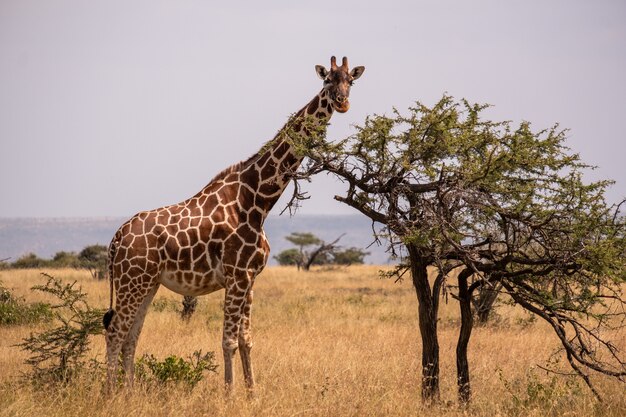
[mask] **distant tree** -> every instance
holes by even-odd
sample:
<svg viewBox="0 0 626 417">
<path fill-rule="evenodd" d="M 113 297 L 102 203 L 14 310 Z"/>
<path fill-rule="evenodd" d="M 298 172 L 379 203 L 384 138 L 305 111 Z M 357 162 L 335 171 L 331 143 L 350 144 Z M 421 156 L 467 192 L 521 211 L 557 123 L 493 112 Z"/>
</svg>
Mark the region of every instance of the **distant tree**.
<svg viewBox="0 0 626 417">
<path fill-rule="evenodd" d="M 365 256 L 369 255 L 369 252 L 364 251 L 361 249 L 355 247 L 351 247 L 344 250 L 338 250 L 333 252 L 333 256 L 332 263 L 342 265 L 363 264 Z"/>
<path fill-rule="evenodd" d="M 284 266 L 295 265 L 300 265 L 302 261 L 302 255 L 300 250 L 296 248 L 290 248 L 282 251 L 273 257 L 279 264 Z"/>
<path fill-rule="evenodd" d="M 81 268 L 81 263 L 76 253 L 72 252 L 60 251 L 55 254 L 52 259 L 48 264 L 49 267 L 54 268 Z"/>
<path fill-rule="evenodd" d="M 333 173 L 347 185 L 346 193 L 334 197 L 371 219 L 376 236 L 388 239 L 390 252 L 402 261 L 388 276 L 400 279 L 409 271 L 416 292 L 422 349 L 422 398 L 428 403 L 439 400 L 439 348 L 437 332 L 438 307 L 442 290 L 446 285 L 457 293 L 461 312 L 461 325 L 457 347 L 457 377 L 460 403 L 470 400 L 470 383 L 467 350 L 473 323 L 471 298 L 480 287 L 501 288 L 514 302 L 547 322 L 561 343 L 570 366 L 598 396 L 587 373 L 594 371 L 623 380 L 626 376 L 625 362 L 605 332 L 626 319 L 626 303 L 621 295 L 621 286 L 625 281 L 626 221 L 620 211 L 621 204 L 611 206 L 605 202 L 604 194 L 610 180 L 585 184 L 581 178 L 588 167 L 565 146 L 565 132 L 555 127 L 534 133 L 526 121 L 515 128 L 508 122 L 494 122 L 481 118 L 487 106 L 455 101 L 445 96 L 431 108 L 418 102 L 405 117 L 396 111 L 392 116 L 370 116 L 352 137 L 333 143 L 316 143 L 305 151 L 311 162 L 293 177 L 296 181 L 322 171 Z M 445 282 L 449 272 L 459 268 L 456 285 Z M 430 282 L 427 268 L 433 265 L 439 270 L 436 278 Z"/>
<path fill-rule="evenodd" d="M 181 313 L 181 318 L 185 321 L 190 321 L 191 317 L 195 312 L 197 308 L 198 300 L 196 296 L 187 295 L 183 297 L 182 303 L 183 307 Z"/>
<path fill-rule="evenodd" d="M 38 257 L 35 253 L 29 253 L 24 255 L 11 264 L 11 267 L 19 269 L 23 269 L 38 268 L 46 267 L 49 265 L 49 261 Z"/>
<path fill-rule="evenodd" d="M 305 256 L 302 268 L 306 271 L 310 270 L 310 267 L 315 264 L 324 264 L 331 263 L 332 256 L 335 250 L 339 247 L 336 245 L 343 235 L 343 234 L 337 238 L 333 241 L 329 243 L 320 240 L 321 244 L 311 251 L 305 254 Z"/>
<path fill-rule="evenodd" d="M 103 245 L 96 244 L 85 247 L 79 254 L 78 257 L 82 267 L 89 270 L 93 278 L 98 279 L 104 279 L 106 275 L 107 264 L 108 260 L 108 248 Z"/>
<path fill-rule="evenodd" d="M 299 242 L 316 242 L 316 247 L 312 250 L 304 250 L 304 246 L 299 248 L 294 248 L 286 249 L 273 257 L 281 265 L 297 265 L 308 271 L 312 265 L 329 265 L 333 264 L 340 265 L 363 264 L 364 258 L 370 253 L 358 248 L 354 247 L 343 249 L 336 244 L 343 235 L 330 243 L 326 243 L 308 232 L 305 240 L 296 240 Z M 290 236 L 287 237 L 291 242 Z M 297 235 L 306 235 L 302 233 Z"/>
<path fill-rule="evenodd" d="M 496 281 L 496 282 L 489 285 L 482 285 L 473 292 L 471 296 L 471 301 L 474 308 L 474 314 L 479 324 L 486 324 L 492 315 L 495 304 L 499 295 L 502 291 L 502 284 Z M 490 281 L 486 280 L 487 284 Z"/>
<path fill-rule="evenodd" d="M 299 256 L 296 260 L 296 265 L 299 269 L 304 266 L 308 259 L 308 254 L 305 250 L 305 248 L 314 245 L 319 245 L 323 243 L 320 239 L 311 233 L 305 232 L 306 233 L 294 232 L 289 235 L 285 237 L 285 239 L 297 246 L 299 251 Z"/>
<path fill-rule="evenodd" d="M 337 243 L 343 235 L 340 236 L 332 242 L 327 243 L 311 233 L 307 232 L 303 233 L 298 232 L 294 232 L 284 238 L 298 247 L 297 252 L 290 250 L 284 251 L 278 254 L 275 258 L 280 264 L 291 264 L 292 261 L 297 267 L 308 271 L 312 265 L 331 263 L 332 255 L 337 248 Z M 306 250 L 304 249 L 313 246 L 312 249 Z"/>
<path fill-rule="evenodd" d="M 11 259 L 10 258 L 6 258 L 4 259 L 0 259 L 0 270 L 7 269 L 10 267 L 10 263 L 6 262 Z"/>
</svg>

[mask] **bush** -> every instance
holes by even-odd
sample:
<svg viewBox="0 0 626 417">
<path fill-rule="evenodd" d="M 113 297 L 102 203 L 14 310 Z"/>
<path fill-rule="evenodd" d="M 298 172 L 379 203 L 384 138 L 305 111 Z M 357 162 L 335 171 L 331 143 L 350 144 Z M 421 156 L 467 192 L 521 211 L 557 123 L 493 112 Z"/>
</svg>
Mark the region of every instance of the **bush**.
<svg viewBox="0 0 626 417">
<path fill-rule="evenodd" d="M 169 299 L 164 297 L 158 297 L 153 300 L 151 304 L 151 309 L 157 312 L 174 311 L 178 311 L 178 303 L 174 300 Z"/>
<path fill-rule="evenodd" d="M 32 253 L 27 254 L 19 258 L 14 263 L 6 262 L 7 259 L 0 261 L 0 269 L 6 269 L 10 268 L 23 269 L 60 268 L 66 268 L 87 269 L 95 279 L 102 279 L 106 277 L 108 254 L 108 250 L 106 246 L 100 245 L 90 245 L 81 250 L 78 254 L 74 252 L 60 251 L 55 254 L 52 259 L 47 259 L 39 258 L 36 254 Z"/>
<path fill-rule="evenodd" d="M 51 306 L 53 320 L 57 326 L 38 334 L 32 334 L 17 346 L 31 354 L 25 362 L 32 367 L 32 373 L 28 376 L 31 381 L 40 383 L 59 382 L 68 382 L 91 363 L 84 358 L 89 349 L 89 336 L 102 333 L 102 317 L 104 310 L 91 308 L 86 301 L 86 294 L 82 292 L 81 287 L 75 288 L 76 282 L 67 284 L 47 274 L 41 274 L 49 278 L 45 285 L 36 286 L 31 289 L 44 292 L 52 295 L 59 299 L 59 303 Z"/>
<path fill-rule="evenodd" d="M 106 274 L 108 258 L 108 249 L 105 245 L 91 245 L 86 247 L 79 253 L 78 258 L 81 264 L 81 268 L 87 268 L 95 279 L 101 279 L 105 278 Z"/>
<path fill-rule="evenodd" d="M 17 298 L 12 294 L 10 290 L 4 287 L 0 281 L 0 325 L 21 325 L 49 321 L 52 319 L 52 312 L 50 306 L 45 303 L 39 303 L 27 304 L 23 299 Z"/>
<path fill-rule="evenodd" d="M 48 262 L 48 266 L 54 268 L 81 268 L 82 266 L 81 262 L 78 257 L 76 253 L 70 252 L 60 251 L 55 254 L 52 260 Z"/>
<path fill-rule="evenodd" d="M 340 265 L 363 264 L 365 256 L 369 255 L 369 252 L 364 251 L 361 249 L 355 247 L 351 247 L 341 251 L 337 251 L 333 253 L 333 263 Z"/>
<path fill-rule="evenodd" d="M 40 258 L 34 253 L 29 253 L 19 258 L 11 264 L 12 268 L 21 269 L 40 268 L 48 266 L 50 261 Z"/>
<path fill-rule="evenodd" d="M 299 265 L 302 261 L 302 255 L 299 250 L 295 248 L 291 248 L 283 251 L 273 257 L 280 265 Z"/>
<path fill-rule="evenodd" d="M 215 363 L 215 357 L 214 352 L 208 352 L 204 354 L 200 351 L 196 351 L 186 360 L 175 355 L 168 356 L 162 361 L 157 360 L 152 354 L 144 354 L 136 363 L 135 368 L 138 379 L 142 382 L 163 384 L 170 383 L 179 383 L 192 388 L 200 381 L 204 378 L 204 371 L 216 372 L 217 366 Z"/>
</svg>

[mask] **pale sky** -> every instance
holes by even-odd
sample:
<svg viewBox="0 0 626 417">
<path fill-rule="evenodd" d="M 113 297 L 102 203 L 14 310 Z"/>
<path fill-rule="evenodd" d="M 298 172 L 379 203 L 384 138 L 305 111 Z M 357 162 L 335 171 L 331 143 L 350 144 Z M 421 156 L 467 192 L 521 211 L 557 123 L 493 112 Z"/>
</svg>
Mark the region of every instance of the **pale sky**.
<svg viewBox="0 0 626 417">
<path fill-rule="evenodd" d="M 402 111 L 417 100 L 431 106 L 446 92 L 456 97 L 495 105 L 488 115 L 497 120 L 529 120 L 537 130 L 557 122 L 570 129 L 568 144 L 587 162 L 601 167 L 588 177 L 617 179 L 608 196 L 614 201 L 626 195 L 625 143 L 626 101 L 626 1 L 584 1 L 331 1 L 58 1 L 0 0 L 0 217 L 129 216 L 139 211 L 178 202 L 196 193 L 220 170 L 253 154 L 282 127 L 288 116 L 309 101 L 322 88 L 313 68 L 317 64 L 328 66 L 330 55 L 348 56 L 351 66 L 364 65 L 367 69 L 352 89 L 350 112 L 333 116 L 327 138 L 334 141 L 352 132 L 351 125 L 361 123 L 367 114 L 388 114 L 394 106 Z M 300 213 L 330 214 L 354 212 L 331 199 L 343 187 L 318 175 L 307 187 L 313 198 L 305 203 Z"/>
</svg>

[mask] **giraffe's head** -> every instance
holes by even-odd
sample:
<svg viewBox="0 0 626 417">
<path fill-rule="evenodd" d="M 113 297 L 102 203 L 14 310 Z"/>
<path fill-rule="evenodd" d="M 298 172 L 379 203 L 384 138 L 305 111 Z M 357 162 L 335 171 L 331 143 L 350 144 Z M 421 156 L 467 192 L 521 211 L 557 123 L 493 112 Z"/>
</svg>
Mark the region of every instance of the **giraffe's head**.
<svg viewBox="0 0 626 417">
<path fill-rule="evenodd" d="M 316 65 L 316 71 L 318 75 L 324 82 L 324 87 L 328 92 L 332 101 L 333 106 L 335 110 L 341 113 L 347 112 L 350 106 L 349 101 L 350 88 L 354 80 L 358 79 L 364 73 L 365 67 L 361 66 L 354 67 L 350 72 L 348 65 L 348 59 L 343 57 L 341 66 L 337 66 L 336 59 L 333 55 L 331 58 L 331 66 L 330 71 L 320 65 Z"/>
</svg>

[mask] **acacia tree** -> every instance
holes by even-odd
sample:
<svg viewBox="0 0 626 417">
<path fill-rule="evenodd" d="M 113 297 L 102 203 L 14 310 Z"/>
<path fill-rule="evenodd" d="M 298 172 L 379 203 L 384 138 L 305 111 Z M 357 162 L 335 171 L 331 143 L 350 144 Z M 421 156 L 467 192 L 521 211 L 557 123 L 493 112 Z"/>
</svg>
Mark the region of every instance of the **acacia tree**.
<svg viewBox="0 0 626 417">
<path fill-rule="evenodd" d="M 336 249 L 336 245 L 343 236 L 343 234 L 330 243 L 325 242 L 309 232 L 294 232 L 284 238 L 297 246 L 299 251 L 299 255 L 296 260 L 298 270 L 301 268 L 308 272 L 311 266 L 315 263 L 316 260 L 326 254 L 331 252 Z M 310 246 L 314 246 L 313 250 L 305 250 L 305 248 Z"/>
<path fill-rule="evenodd" d="M 104 279 L 106 274 L 108 255 L 108 248 L 103 245 L 96 244 L 85 247 L 78 255 L 78 258 L 81 263 L 81 266 L 88 269 L 94 279 Z"/>
<path fill-rule="evenodd" d="M 624 380 L 626 368 L 616 348 L 606 337 L 606 329 L 622 325 L 626 313 L 619 285 L 624 282 L 625 224 L 619 210 L 621 204 L 611 206 L 605 202 L 604 193 L 611 181 L 602 181 L 586 184 L 581 180 L 583 171 L 590 168 L 564 145 L 566 132 L 556 127 L 535 132 L 526 121 L 513 129 L 511 122 L 494 122 L 480 118 L 487 106 L 455 101 L 446 95 L 431 109 L 418 102 L 405 116 L 395 110 L 392 117 L 378 116 L 368 117 L 352 136 L 333 144 L 318 142 L 301 147 L 311 161 L 294 177 L 295 182 L 322 171 L 330 172 L 346 183 L 348 190 L 334 198 L 371 218 L 376 238 L 386 238 L 391 252 L 401 261 L 388 276 L 400 279 L 409 271 L 416 292 L 422 348 L 422 397 L 427 403 L 439 399 L 439 347 L 437 335 L 438 304 L 443 286 L 454 286 L 460 305 L 462 322 L 457 347 L 457 374 L 460 402 L 470 400 L 470 379 L 467 350 L 472 328 L 471 297 L 476 289 L 501 287 L 517 304 L 548 322 L 561 342 L 570 365 L 593 388 L 587 373 L 592 370 Z M 439 272 L 431 285 L 428 279 L 427 267 L 434 265 Z M 454 283 L 445 282 L 452 269 L 460 270 Z M 304 196 L 296 184 L 292 205 Z"/>
</svg>

